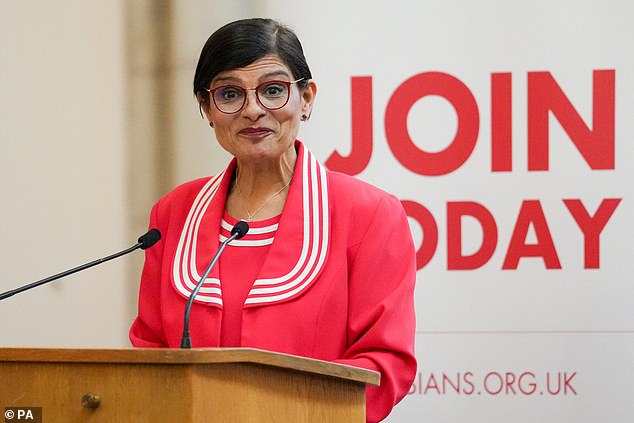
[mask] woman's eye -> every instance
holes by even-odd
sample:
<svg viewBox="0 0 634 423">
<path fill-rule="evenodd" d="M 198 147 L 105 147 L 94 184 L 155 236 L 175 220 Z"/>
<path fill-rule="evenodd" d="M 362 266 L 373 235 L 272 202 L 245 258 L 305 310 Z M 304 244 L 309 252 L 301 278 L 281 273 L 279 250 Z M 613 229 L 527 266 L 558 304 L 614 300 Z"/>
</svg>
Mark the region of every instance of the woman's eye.
<svg viewBox="0 0 634 423">
<path fill-rule="evenodd" d="M 261 90 L 261 93 L 266 96 L 269 97 L 276 97 L 284 95 L 286 88 L 284 84 L 274 83 L 273 83 L 265 85 Z"/>
<path fill-rule="evenodd" d="M 242 93 L 241 92 L 238 88 L 234 87 L 223 87 L 222 89 L 218 90 L 219 97 L 224 101 L 229 101 L 241 98 L 242 97 Z"/>
</svg>

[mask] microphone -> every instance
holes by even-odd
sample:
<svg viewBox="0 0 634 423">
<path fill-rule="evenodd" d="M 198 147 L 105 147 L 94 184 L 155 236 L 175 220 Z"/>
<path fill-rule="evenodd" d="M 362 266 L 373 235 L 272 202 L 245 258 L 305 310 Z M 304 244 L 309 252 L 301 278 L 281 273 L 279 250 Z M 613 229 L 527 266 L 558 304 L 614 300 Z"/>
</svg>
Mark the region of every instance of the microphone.
<svg viewBox="0 0 634 423">
<path fill-rule="evenodd" d="M 114 254 L 85 264 L 57 274 L 46 278 L 0 294 L 0 300 L 10 297 L 16 294 L 61 278 L 67 276 L 113 259 L 127 254 L 139 248 L 144 250 L 152 246 L 161 239 L 161 234 L 159 230 L 155 229 L 152 229 L 138 238 L 138 243 L 135 245 L 129 248 Z"/>
<path fill-rule="evenodd" d="M 239 239 L 245 236 L 249 229 L 248 223 L 244 221 L 240 221 L 232 228 L 230 237 L 223 241 L 218 250 L 208 265 L 196 286 L 189 297 L 185 308 L 184 319 L 184 327 L 181 339 L 181 343 L 180 347 L 183 349 L 188 349 L 192 348 L 189 330 L 189 325 L 191 309 L 193 302 L 209 273 L 218 260 L 226 245 L 235 239 Z"/>
</svg>

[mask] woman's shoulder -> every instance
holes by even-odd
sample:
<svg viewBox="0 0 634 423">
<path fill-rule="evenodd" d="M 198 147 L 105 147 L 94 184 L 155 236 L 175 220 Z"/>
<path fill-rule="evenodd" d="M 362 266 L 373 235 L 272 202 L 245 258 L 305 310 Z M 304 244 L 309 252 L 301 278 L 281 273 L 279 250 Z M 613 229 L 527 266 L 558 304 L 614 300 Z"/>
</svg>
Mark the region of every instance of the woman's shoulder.
<svg viewBox="0 0 634 423">
<path fill-rule="evenodd" d="M 397 197 L 369 183 L 345 174 L 328 171 L 328 185 L 331 215 L 331 221 L 334 232 L 340 235 L 347 233 L 348 238 L 347 245 L 351 246 L 358 245 L 365 239 L 367 233 L 373 233 L 371 239 L 379 239 L 382 232 L 387 231 L 386 235 L 393 230 L 409 230 L 407 219 L 403 206 Z"/>
<path fill-rule="evenodd" d="M 340 218 L 349 223 L 356 222 L 355 224 L 369 224 L 371 220 L 378 218 L 390 222 L 395 222 L 404 218 L 405 214 L 400 200 L 395 196 L 369 183 L 343 173 L 328 171 L 328 188 L 331 201 L 330 208 Z"/>
<path fill-rule="evenodd" d="M 393 195 L 369 183 L 346 174 L 334 171 L 327 171 L 329 189 L 337 197 L 345 197 L 349 203 L 364 206 L 369 206 L 383 202 L 393 203 L 395 202 L 400 203 L 398 199 Z"/>
</svg>

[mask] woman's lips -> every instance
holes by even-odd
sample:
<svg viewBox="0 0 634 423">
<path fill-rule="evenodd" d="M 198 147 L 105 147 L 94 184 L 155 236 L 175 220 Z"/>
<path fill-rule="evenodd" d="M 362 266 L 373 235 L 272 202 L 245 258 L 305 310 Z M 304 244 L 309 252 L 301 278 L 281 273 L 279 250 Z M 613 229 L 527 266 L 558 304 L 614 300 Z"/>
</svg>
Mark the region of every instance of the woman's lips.
<svg viewBox="0 0 634 423">
<path fill-rule="evenodd" d="M 259 138 L 264 137 L 272 133 L 273 131 L 267 128 L 259 127 L 254 127 L 256 128 L 248 127 L 250 128 L 245 128 L 239 131 L 239 134 L 243 136 L 254 138 Z"/>
</svg>

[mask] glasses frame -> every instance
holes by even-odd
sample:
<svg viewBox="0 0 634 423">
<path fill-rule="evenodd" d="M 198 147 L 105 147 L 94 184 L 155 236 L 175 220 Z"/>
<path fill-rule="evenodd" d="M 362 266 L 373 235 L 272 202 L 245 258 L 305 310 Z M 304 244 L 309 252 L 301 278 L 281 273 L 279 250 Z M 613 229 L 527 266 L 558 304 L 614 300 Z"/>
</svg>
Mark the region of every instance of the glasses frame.
<svg viewBox="0 0 634 423">
<path fill-rule="evenodd" d="M 281 109 L 287 105 L 290 98 L 290 86 L 306 79 L 304 77 L 293 81 L 275 80 L 270 80 L 263 82 L 255 87 L 251 88 L 247 88 L 234 84 L 225 84 L 212 89 L 205 88 L 213 102 L 214 105 L 219 112 L 226 114 L 236 114 L 243 110 L 248 96 L 248 91 L 251 90 L 255 91 L 256 99 L 259 105 L 263 107 L 264 109 L 272 111 Z M 259 96 L 258 88 L 271 83 L 281 83 L 287 86 L 287 97 L 285 102 L 281 106 L 272 108 L 264 105 Z M 226 112 L 221 109 L 216 102 L 214 93 L 220 89 L 226 88 L 228 87 L 236 88 L 243 91 L 244 95 L 242 104 L 235 112 Z"/>
</svg>

